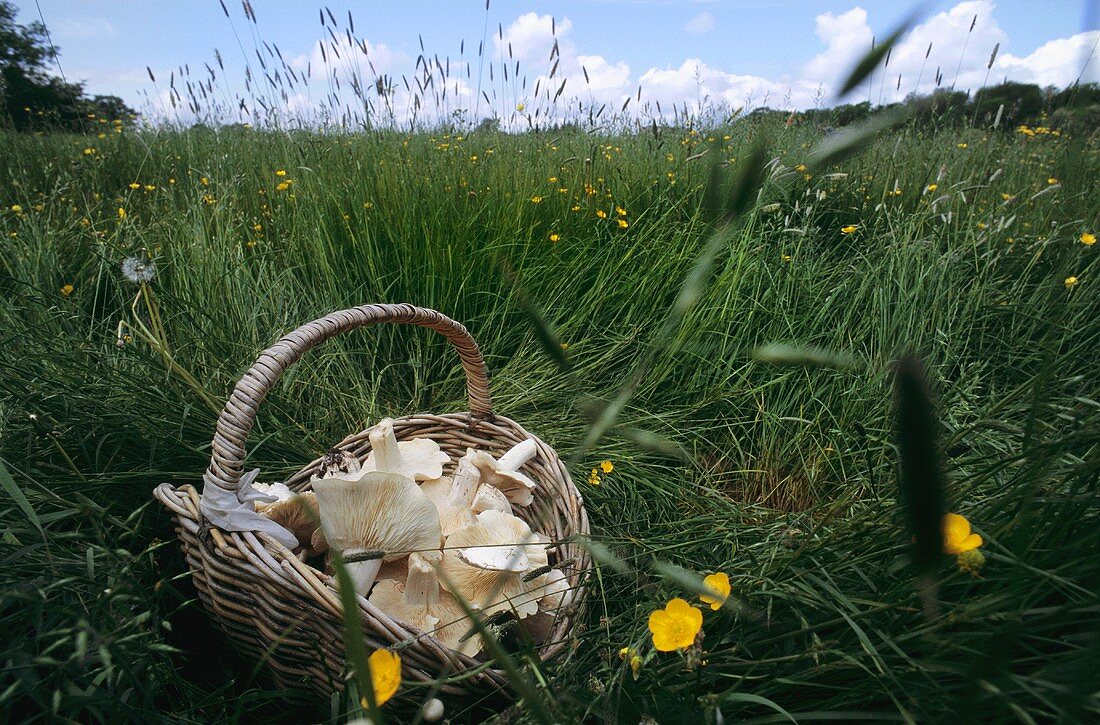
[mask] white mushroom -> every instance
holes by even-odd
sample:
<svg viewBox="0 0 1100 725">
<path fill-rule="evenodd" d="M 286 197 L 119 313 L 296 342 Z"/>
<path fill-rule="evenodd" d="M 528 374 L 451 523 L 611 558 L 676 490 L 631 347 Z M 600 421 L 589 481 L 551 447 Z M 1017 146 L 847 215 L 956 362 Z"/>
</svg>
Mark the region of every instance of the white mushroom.
<svg viewBox="0 0 1100 725">
<path fill-rule="evenodd" d="M 477 518 L 471 508 L 479 483 L 479 473 L 468 456 L 464 456 L 459 462 L 447 497 L 442 504 L 436 504 L 439 510 L 442 535 L 448 537 L 460 528 L 477 523 Z"/>
<path fill-rule="evenodd" d="M 429 439 L 416 439 L 398 442 L 395 435 L 392 418 L 386 418 L 379 422 L 368 434 L 373 449 L 363 464 L 363 470 L 398 473 L 418 481 L 423 481 L 440 478 L 443 471 L 443 465 L 449 462 L 449 456 L 441 450 L 436 442 Z"/>
<path fill-rule="evenodd" d="M 282 482 L 275 482 L 268 484 L 258 482 L 251 484 L 253 490 L 268 497 L 275 497 L 265 499 L 257 498 L 254 502 L 254 507 L 257 512 L 262 512 L 267 508 L 283 501 L 289 500 L 294 494 L 292 490 Z"/>
<path fill-rule="evenodd" d="M 481 513 L 488 510 L 494 510 L 509 514 L 513 514 L 513 509 L 510 502 L 505 494 L 499 489 L 494 486 L 487 484 L 481 484 L 478 488 L 471 508 L 475 514 Z"/>
<path fill-rule="evenodd" d="M 525 580 L 526 573 L 547 566 L 546 545 L 520 518 L 496 511 L 485 511 L 477 516 L 476 524 L 459 529 L 447 539 L 441 569 L 444 585 L 453 594 L 464 598 L 473 609 L 483 612 L 486 616 L 502 611 L 512 611 L 521 620 L 537 611 L 537 601 L 528 594 L 535 585 Z"/>
<path fill-rule="evenodd" d="M 370 602 L 394 618 L 438 639 L 445 646 L 471 655 L 476 653 L 479 643 L 479 637 L 471 637 L 464 642 L 459 641 L 470 628 L 470 622 L 459 605 L 448 592 L 441 590 L 435 569 L 440 557 L 439 552 L 421 554 L 413 552 L 408 558 L 408 578 L 402 582 L 389 579 L 379 580 L 370 597 Z"/>
<path fill-rule="evenodd" d="M 450 494 L 452 482 L 452 477 L 443 476 L 442 477 L 424 481 L 419 483 L 421 489 L 438 508 L 444 507 Z"/>
<path fill-rule="evenodd" d="M 560 569 L 552 569 L 534 580 L 531 595 L 537 598 L 538 612 L 523 621 L 523 625 L 537 644 L 545 643 L 554 624 L 558 618 L 560 609 L 572 603 L 573 599 L 573 592 L 566 575 Z"/>
<path fill-rule="evenodd" d="M 316 494 L 325 538 L 331 547 L 337 549 L 346 557 L 362 554 L 378 554 L 375 558 L 346 563 L 355 583 L 356 591 L 366 597 L 384 561 L 393 561 L 408 555 L 410 551 L 437 550 L 441 536 L 438 514 L 434 506 L 412 479 L 394 473 L 368 472 L 358 482 L 339 479 L 313 479 L 313 488 Z"/>
<path fill-rule="evenodd" d="M 258 512 L 277 523 L 295 535 L 300 546 L 305 549 L 308 556 L 318 552 L 312 545 L 312 538 L 319 527 L 318 508 L 315 492 L 310 491 L 299 494 L 291 492 L 290 496 L 269 504 L 255 503 Z M 283 486 L 283 484 L 272 484 L 272 486 Z"/>
<path fill-rule="evenodd" d="M 509 449 L 500 459 L 494 459 L 488 452 L 471 449 L 467 449 L 467 455 L 472 457 L 474 465 L 479 469 L 482 481 L 501 490 L 512 504 L 520 506 L 529 506 L 533 500 L 532 492 L 536 487 L 536 483 L 527 476 L 519 472 L 520 468 L 536 456 L 537 450 L 534 440 L 527 439 Z"/>
</svg>

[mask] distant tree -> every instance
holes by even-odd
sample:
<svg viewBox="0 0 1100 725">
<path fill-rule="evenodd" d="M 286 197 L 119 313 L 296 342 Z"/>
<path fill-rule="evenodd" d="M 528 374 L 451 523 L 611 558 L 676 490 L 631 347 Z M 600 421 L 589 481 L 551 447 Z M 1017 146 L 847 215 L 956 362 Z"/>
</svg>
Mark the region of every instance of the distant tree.
<svg viewBox="0 0 1100 725">
<path fill-rule="evenodd" d="M 48 73 L 48 62 L 52 54 L 45 25 L 36 21 L 27 26 L 16 23 L 16 7 L 7 0 L 0 0 L 0 110 L 0 122 L 19 130 L 58 128 L 77 131 L 84 127 L 89 114 L 102 118 L 128 120 L 134 117 L 134 112 L 119 97 L 98 95 L 92 98 L 85 96 L 82 83 L 69 83 Z"/>
<path fill-rule="evenodd" d="M 838 127 L 846 126 L 865 119 L 871 115 L 871 104 L 867 101 L 854 104 L 843 104 L 832 109 L 831 114 L 831 125 Z"/>
<path fill-rule="evenodd" d="M 1048 94 L 1036 85 L 1013 82 L 1006 82 L 992 87 L 980 89 L 975 96 L 975 110 L 981 114 L 978 118 L 980 125 L 987 125 L 995 119 L 998 111 L 1002 106 L 1001 123 L 1013 126 L 1034 120 L 1047 108 Z"/>
</svg>

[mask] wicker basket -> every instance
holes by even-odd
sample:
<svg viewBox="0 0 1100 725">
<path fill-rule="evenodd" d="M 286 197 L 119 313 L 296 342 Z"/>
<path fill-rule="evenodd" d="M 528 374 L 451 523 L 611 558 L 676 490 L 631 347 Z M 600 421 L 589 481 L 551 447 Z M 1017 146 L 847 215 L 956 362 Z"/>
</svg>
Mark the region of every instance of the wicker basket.
<svg viewBox="0 0 1100 725">
<path fill-rule="evenodd" d="M 522 469 L 538 483 L 532 506 L 515 510 L 532 528 L 550 538 L 550 562 L 564 568 L 574 592 L 573 603 L 561 611 L 539 653 L 544 661 L 568 646 L 571 627 L 583 608 L 585 576 L 591 565 L 587 552 L 575 542 L 578 535 L 588 535 L 588 522 L 582 499 L 556 452 L 512 420 L 492 414 L 486 365 L 475 342 L 462 325 L 435 311 L 404 304 L 372 304 L 336 312 L 297 328 L 262 353 L 236 386 L 217 422 L 210 463 L 202 483 L 235 492 L 242 475 L 246 440 L 261 401 L 287 368 L 311 348 L 338 334 L 378 322 L 412 324 L 441 332 L 456 348 L 465 371 L 470 411 L 440 415 L 416 415 L 396 419 L 394 427 L 397 439 L 430 438 L 452 457 L 449 473 L 468 447 L 477 447 L 499 455 L 527 437 L 535 440 L 539 454 Z M 153 494 L 175 514 L 178 534 L 201 600 L 214 621 L 246 657 L 266 663 L 280 687 L 308 684 L 325 695 L 344 687 L 345 668 L 340 605 L 334 578 L 300 561 L 289 549 L 263 532 L 225 532 L 210 526 L 200 514 L 198 492 L 190 484 L 177 488 L 162 483 Z M 370 648 L 394 647 L 401 655 L 404 680 L 422 681 L 460 673 L 465 677 L 450 679 L 441 689 L 452 694 L 482 694 L 505 686 L 504 673 L 494 669 L 464 672 L 480 664 L 393 619 L 362 597 L 357 597 L 361 618 Z M 366 431 L 347 437 L 337 445 L 364 459 L 371 449 Z M 322 459 L 315 460 L 284 482 L 294 491 L 306 490 Z"/>
</svg>

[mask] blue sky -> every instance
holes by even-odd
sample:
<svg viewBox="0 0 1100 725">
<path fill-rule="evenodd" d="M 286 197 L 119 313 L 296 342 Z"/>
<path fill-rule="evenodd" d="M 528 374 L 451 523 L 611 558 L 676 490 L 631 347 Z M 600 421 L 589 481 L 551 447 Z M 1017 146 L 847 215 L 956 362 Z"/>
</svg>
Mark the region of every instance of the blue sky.
<svg viewBox="0 0 1100 725">
<path fill-rule="evenodd" d="M 319 3 L 251 1 L 258 22 L 247 21 L 239 0 L 225 0 L 231 16 L 227 20 L 217 0 L 154 2 L 130 0 L 16 0 L 21 23 L 38 19 L 39 8 L 61 52 L 61 65 L 70 80 L 86 80 L 88 93 L 118 94 L 140 110 L 169 113 L 165 80 L 172 69 L 189 63 L 193 79 L 207 62 L 214 67 L 214 48 L 220 49 L 227 71 L 218 73 L 218 91 L 227 99 L 243 93 L 245 63 L 260 71 L 253 51 L 261 40 L 278 46 L 290 67 L 318 74 L 326 62 L 340 74 L 412 76 L 421 38 L 429 54 L 451 59 L 456 83 L 448 109 L 474 101 L 478 90 L 476 50 L 483 38 L 490 59 L 506 57 L 508 41 L 529 85 L 504 84 L 497 64 L 492 85 L 483 66 L 480 88 L 494 90 L 493 111 L 506 115 L 518 104 L 535 109 L 541 101 L 532 95 L 537 78 L 549 72 L 547 61 L 554 38 L 559 42 L 560 64 L 553 86 L 568 78 L 566 96 L 576 95 L 584 102 L 619 105 L 641 85 L 643 102 L 740 106 L 804 107 L 833 102 L 837 81 L 875 37 L 882 38 L 913 9 L 914 3 L 876 0 L 680 0 L 561 0 L 557 2 L 492 1 L 486 13 L 484 0 L 328 3 L 342 34 L 351 9 L 356 40 L 366 40 L 373 72 L 356 52 L 354 67 L 319 52 L 328 35 L 318 19 Z M 1004 78 L 1065 86 L 1084 72 L 1084 80 L 1097 80 L 1097 2 L 1080 0 L 968 0 L 926 3 L 920 21 L 896 52 L 890 67 L 876 75 L 852 100 L 892 101 L 913 90 L 931 91 L 937 65 L 949 86 L 961 58 L 957 86 L 965 90 L 982 85 L 993 45 L 1001 43 L 990 83 Z M 297 113 L 317 103 L 325 89 L 314 82 L 311 89 L 296 88 L 286 101 L 272 98 Z M 468 82 L 458 52 L 463 40 L 471 68 Z M 411 99 L 399 92 L 392 101 L 406 112 Z M 150 83 L 144 67 L 152 67 L 159 84 Z M 934 50 L 926 63 L 923 58 L 930 41 Z M 969 36 L 967 31 L 974 14 L 979 19 Z M 481 100 L 478 115 L 487 115 Z"/>
</svg>

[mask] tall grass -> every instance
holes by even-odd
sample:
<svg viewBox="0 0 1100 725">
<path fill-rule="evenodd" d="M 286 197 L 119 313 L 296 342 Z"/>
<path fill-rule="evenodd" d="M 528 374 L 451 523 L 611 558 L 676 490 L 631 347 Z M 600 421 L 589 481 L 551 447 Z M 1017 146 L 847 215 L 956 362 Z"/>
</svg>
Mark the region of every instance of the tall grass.
<svg viewBox="0 0 1100 725">
<path fill-rule="evenodd" d="M 262 674 L 227 652 L 199 609 L 166 514 L 148 502 L 155 483 L 196 483 L 206 465 L 215 410 L 256 354 L 287 330 L 336 309 L 372 301 L 407 302 L 437 309 L 467 324 L 488 359 L 496 407 L 566 454 L 579 449 L 591 421 L 630 382 L 634 391 L 602 438 L 572 465 L 605 558 L 593 577 L 590 615 L 565 656 L 531 676 L 561 720 L 716 719 L 942 719 L 1081 720 L 1100 711 L 1095 692 L 1098 403 L 1093 360 L 1100 336 L 1096 254 L 1077 237 L 1098 227 L 1096 139 L 893 130 L 856 158 L 804 172 L 817 129 L 743 121 L 707 132 L 668 126 L 625 135 L 376 130 L 358 135 L 237 129 L 129 132 L 98 138 L 2 136 L 0 289 L 0 454 L 4 462 L 2 609 L 6 630 L 0 708 L 12 718 L 236 720 L 277 717 L 338 720 L 349 704 L 271 690 Z M 465 409 L 462 373 L 443 342 L 418 329 L 376 328 L 332 340 L 291 369 L 261 409 L 248 455 L 271 478 L 295 470 L 347 434 L 388 414 Z M 948 509 L 966 514 L 986 541 L 987 565 L 976 579 L 944 560 L 937 570 L 939 616 L 925 619 L 908 560 L 908 533 L 899 507 L 890 383 L 895 358 L 905 349 L 921 352 L 936 401 L 945 453 Z M 735 605 L 706 615 L 703 665 L 649 651 L 646 618 L 682 590 L 665 565 L 730 573 Z M 722 241 L 697 301 L 670 332 L 662 328 L 714 229 L 704 193 L 712 161 L 736 167 L 762 136 L 770 140 L 757 200 Z M 758 350 L 773 342 L 838 353 L 846 365 L 783 365 Z M 530 302 L 567 349 L 568 367 L 548 357 L 530 323 Z M 156 275 L 144 292 L 120 273 L 122 259 L 142 254 L 156 262 Z M 624 646 L 639 647 L 646 659 L 636 682 L 616 654 Z M 607 458 L 616 466 L 597 487 L 586 483 L 591 466 Z M 448 703 L 449 717 L 473 717 L 482 703 Z M 409 703 L 427 692 L 410 686 Z"/>
</svg>

